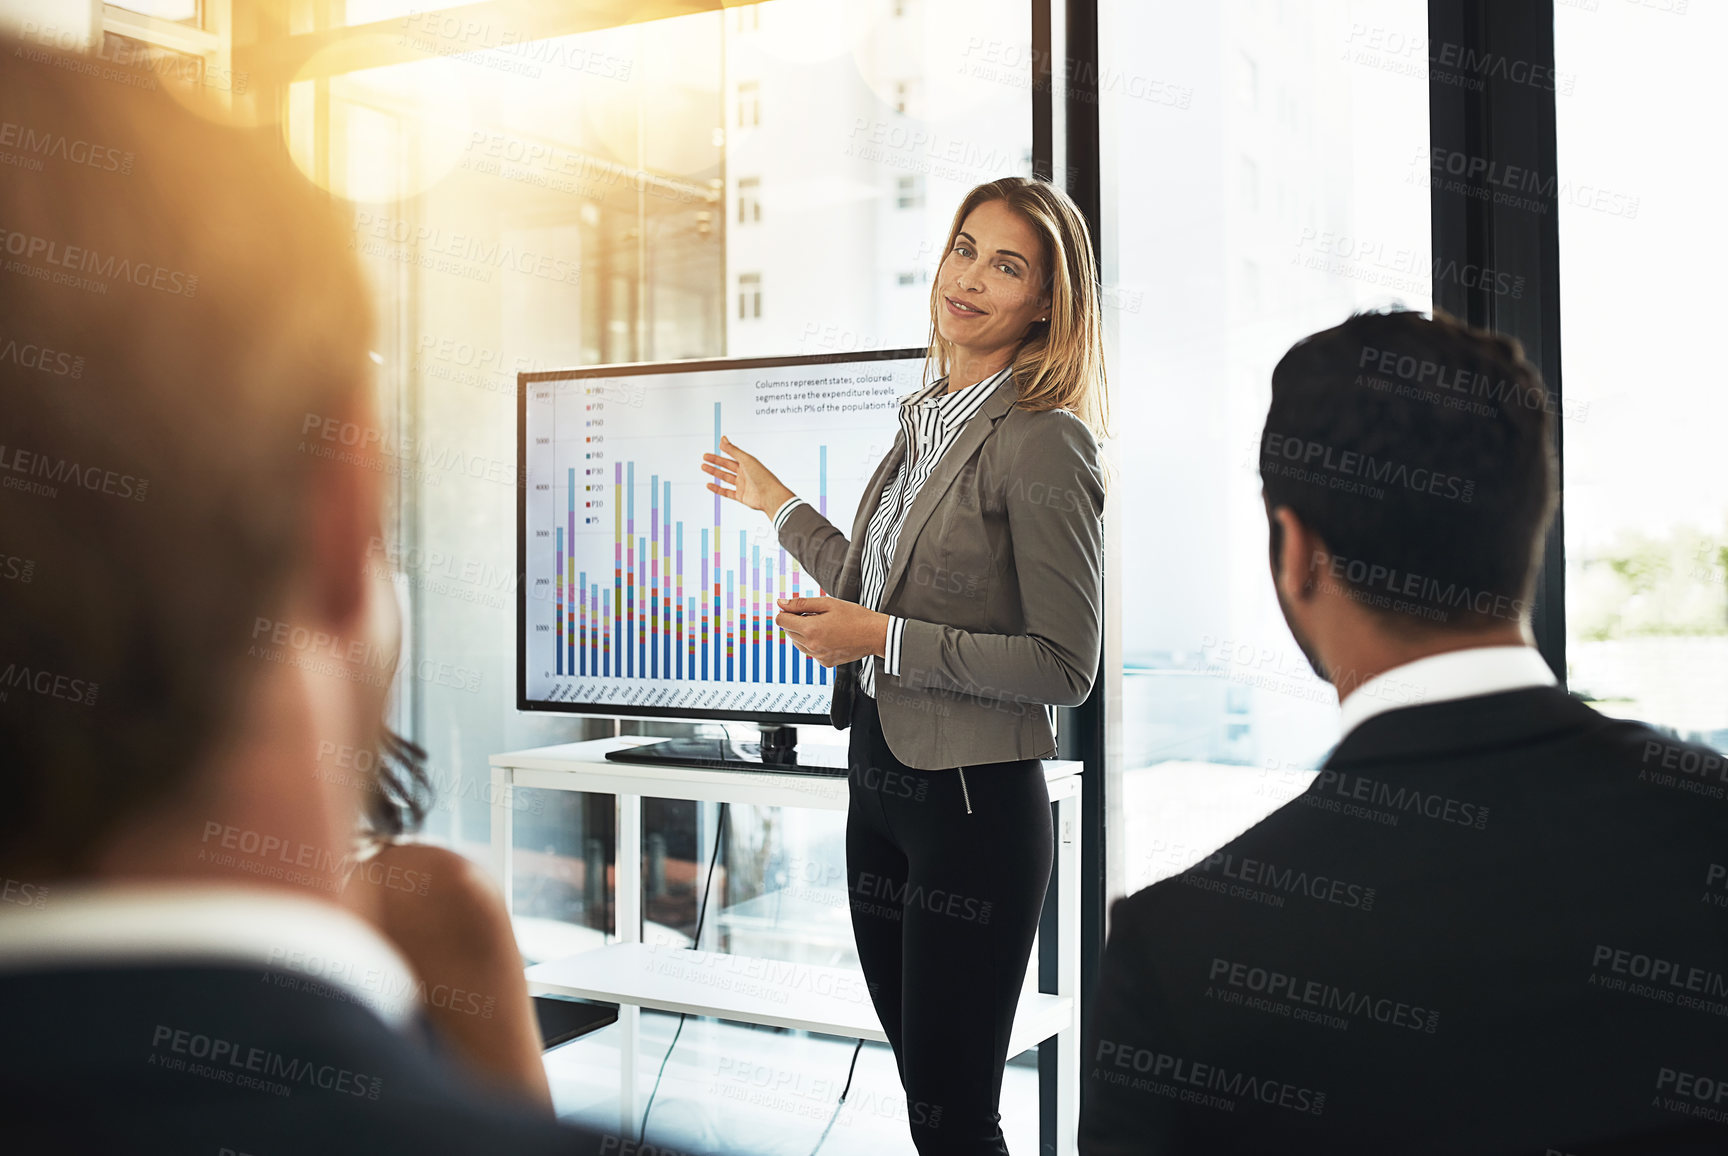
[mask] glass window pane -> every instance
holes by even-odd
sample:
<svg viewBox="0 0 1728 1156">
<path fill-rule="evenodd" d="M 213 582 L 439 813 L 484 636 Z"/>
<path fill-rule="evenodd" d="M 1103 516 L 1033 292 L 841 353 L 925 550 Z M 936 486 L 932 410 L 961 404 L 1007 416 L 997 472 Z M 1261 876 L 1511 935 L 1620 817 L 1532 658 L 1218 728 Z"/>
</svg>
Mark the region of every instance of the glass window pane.
<svg viewBox="0 0 1728 1156">
<path fill-rule="evenodd" d="M 401 688 L 413 733 L 449 773 L 483 773 L 489 754 L 575 736 L 569 720 L 516 717 L 513 707 L 515 377 L 518 371 L 587 363 L 716 354 L 724 349 L 720 192 L 718 14 L 519 46 L 522 51 L 416 61 L 341 75 L 327 81 L 330 136 L 300 159 L 307 171 L 353 202 L 354 244 L 375 285 L 385 383 L 386 447 L 403 514 L 376 551 L 376 562 L 403 574 L 410 630 Z M 466 807 L 431 832 L 472 853 L 490 838 L 485 807 Z M 316 99 L 290 105 L 315 115 Z M 305 141 L 291 118 L 289 140 Z M 582 860 L 584 846 L 559 850 Z"/>
<path fill-rule="evenodd" d="M 1557 5 L 1555 11 L 1562 325 L 1567 663 L 1570 688 L 1607 714 L 1644 720 L 1728 750 L 1728 476 L 1721 467 L 1720 431 L 1728 427 L 1728 395 L 1721 388 L 1719 271 L 1728 260 L 1728 228 L 1715 195 L 1725 172 L 1719 149 L 1700 146 L 1696 119 L 1682 111 L 1719 105 L 1714 83 L 1716 48 L 1728 32 L 1728 9 L 1681 3 Z"/>
<path fill-rule="evenodd" d="M 582 364 L 758 354 L 798 354 L 915 345 L 927 335 L 930 278 L 955 205 L 975 183 L 1031 170 L 1029 0 L 994 7 L 991 26 L 1015 32 L 980 36 L 974 7 L 953 2 L 892 6 L 791 0 L 535 40 L 446 24 L 436 6 L 349 3 L 343 22 L 410 19 L 407 36 L 437 41 L 427 58 L 295 82 L 284 132 L 303 171 L 351 204 L 354 247 L 369 273 L 378 313 L 382 433 L 397 515 L 374 551 L 374 564 L 396 575 L 409 622 L 398 695 L 403 727 L 429 750 L 436 780 L 485 782 L 490 754 L 581 737 L 577 721 L 514 712 L 515 374 Z M 703 934 L 713 945 L 812 962 L 851 962 L 844 907 L 828 892 L 841 862 L 837 815 L 734 808 Z M 518 792 L 514 899 L 530 955 L 612 931 L 610 898 L 598 892 L 614 853 L 611 805 L 553 791 Z M 643 813 L 646 933 L 689 939 L 717 818 L 712 807 L 650 803 Z M 490 804 L 469 791 L 432 813 L 427 834 L 483 861 L 490 837 Z"/>
<path fill-rule="evenodd" d="M 1421 0 L 1336 0 L 1270 5 L 1241 0 L 1209 4 L 1115 0 L 1100 6 L 1105 301 L 1112 405 L 1117 441 L 1123 607 L 1123 776 L 1112 786 L 1110 896 L 1123 894 L 1180 870 L 1293 795 L 1337 736 L 1336 694 L 1312 674 L 1285 627 L 1271 587 L 1257 457 L 1272 367 L 1293 342 L 1367 307 L 1430 305 L 1426 4 Z"/>
<path fill-rule="evenodd" d="M 775 0 L 759 5 L 748 29 L 730 28 L 725 45 L 726 100 L 733 109 L 726 147 L 727 199 L 750 198 L 761 214 L 727 241 L 726 260 L 735 284 L 753 276 L 761 291 L 733 311 L 726 353 L 739 356 L 830 352 L 920 345 L 929 330 L 929 280 L 901 278 L 909 270 L 935 270 L 954 209 L 969 188 L 1000 176 L 1031 174 L 1030 3 L 1020 0 L 992 4 L 988 32 L 980 32 L 975 7 L 953 1 L 908 6 L 904 16 L 894 16 L 886 5 L 819 0 Z"/>
</svg>

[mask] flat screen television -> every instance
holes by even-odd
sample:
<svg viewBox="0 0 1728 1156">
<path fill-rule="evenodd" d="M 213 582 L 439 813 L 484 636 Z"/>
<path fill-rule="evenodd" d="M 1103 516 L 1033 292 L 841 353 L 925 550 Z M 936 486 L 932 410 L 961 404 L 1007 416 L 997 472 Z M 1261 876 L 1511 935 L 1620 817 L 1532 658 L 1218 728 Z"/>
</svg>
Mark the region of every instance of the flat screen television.
<svg viewBox="0 0 1728 1156">
<path fill-rule="evenodd" d="M 903 349 L 849 354 L 604 365 L 518 375 L 517 627 L 517 708 L 627 718 L 757 722 L 763 729 L 762 757 L 779 762 L 794 723 L 826 727 L 834 673 L 798 651 L 774 623 L 775 597 L 823 593 L 778 541 L 768 516 L 708 490 L 701 454 L 719 451 L 720 435 L 763 461 L 784 483 L 849 534 L 864 486 L 898 432 L 898 398 L 924 384 L 925 350 Z M 671 761 L 676 752 L 636 748 L 639 761 Z"/>
</svg>

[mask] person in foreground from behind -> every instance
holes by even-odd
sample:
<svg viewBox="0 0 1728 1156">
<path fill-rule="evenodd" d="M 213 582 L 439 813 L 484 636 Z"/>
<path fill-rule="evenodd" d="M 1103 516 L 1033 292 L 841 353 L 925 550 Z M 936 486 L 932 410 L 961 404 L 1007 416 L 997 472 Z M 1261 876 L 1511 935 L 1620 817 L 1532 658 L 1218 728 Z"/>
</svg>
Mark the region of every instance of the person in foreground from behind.
<svg viewBox="0 0 1728 1156">
<path fill-rule="evenodd" d="M 1086 1036 L 1080 1150 L 1087 1155 L 1230 1152 L 1672 1154 L 1728 1151 L 1728 837 L 1723 756 L 1637 723 L 1607 718 L 1563 691 L 1531 643 L 1529 604 L 1556 492 L 1549 395 L 1515 343 L 1436 316 L 1363 314 L 1296 344 L 1275 368 L 1261 455 L 1273 582 L 1288 625 L 1309 661 L 1340 693 L 1343 737 L 1305 792 L 1198 865 L 1118 902 Z"/>
<path fill-rule="evenodd" d="M 6 558 L 0 624 L 0 1149 L 8 1153 L 632 1153 L 633 1139 L 559 1127 L 532 1088 L 500 1095 L 433 1045 L 414 936 L 397 945 L 360 916 L 390 906 L 351 879 L 366 789 L 336 770 L 343 754 L 378 750 L 400 625 L 388 583 L 366 573 L 382 500 L 380 461 L 354 444 L 379 427 L 368 400 L 370 309 L 344 227 L 327 199 L 295 173 L 277 140 L 221 125 L 165 93 L 87 76 L 78 58 L 0 40 L 0 107 L 37 139 L 116 151 L 134 160 L 127 170 L 78 165 L 50 143 L 41 170 L 0 169 L 0 306 L 6 354 L 0 365 L 0 514 Z M 439 868 L 415 878 L 398 863 L 364 883 L 426 891 L 419 904 L 457 907 L 474 893 Z M 520 1036 L 490 1046 L 501 1085 L 520 1055 Z"/>
</svg>

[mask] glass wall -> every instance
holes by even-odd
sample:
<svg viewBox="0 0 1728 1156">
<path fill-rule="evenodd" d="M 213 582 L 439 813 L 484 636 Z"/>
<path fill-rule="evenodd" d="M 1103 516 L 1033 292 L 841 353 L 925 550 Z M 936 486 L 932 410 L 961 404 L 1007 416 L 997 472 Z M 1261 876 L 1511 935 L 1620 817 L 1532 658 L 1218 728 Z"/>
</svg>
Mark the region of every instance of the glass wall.
<svg viewBox="0 0 1728 1156">
<path fill-rule="evenodd" d="M 954 206 L 975 183 L 1031 170 L 1029 2 L 998 4 L 983 32 L 971 8 L 949 0 L 784 0 L 584 32 L 580 10 L 499 8 L 496 21 L 388 0 L 367 0 L 330 19 L 381 31 L 336 63 L 313 57 L 290 90 L 287 136 L 303 169 L 352 203 L 354 247 L 370 273 L 381 318 L 378 354 L 398 512 L 373 561 L 394 576 L 411 624 L 399 697 L 400 724 L 429 750 L 442 799 L 427 833 L 484 860 L 493 805 L 516 808 L 518 936 L 531 959 L 573 951 L 614 930 L 606 884 L 613 847 L 612 801 L 546 791 L 492 799 L 486 759 L 497 752 L 612 733 L 612 724 L 514 711 L 516 373 L 587 364 L 743 355 L 809 354 L 922 345 L 928 336 L 928 290 Z M 838 814 L 734 808 L 703 945 L 818 963 L 852 963 Z M 677 943 L 690 937 L 719 814 L 692 804 L 651 804 L 644 820 L 650 938 Z M 625 730 L 675 734 L 688 726 L 625 723 Z M 832 466 L 868 475 L 876 458 Z M 779 447 L 746 446 L 773 466 Z"/>
<path fill-rule="evenodd" d="M 1721 387 L 1719 274 L 1728 257 L 1728 229 L 1717 202 L 1724 167 L 1719 150 L 1702 136 L 1697 111 L 1718 106 L 1713 49 L 1728 32 L 1728 12 L 1720 5 L 1678 2 L 1634 4 L 1591 1 L 1555 7 L 1562 333 L 1564 352 L 1564 459 L 1567 663 L 1570 688 L 1606 713 L 1661 725 L 1686 738 L 1728 749 L 1728 475 L 1721 469 L 1720 431 L 1728 427 L 1728 395 Z"/>
<path fill-rule="evenodd" d="M 1109 783 L 1107 891 L 1112 898 L 1177 872 L 1297 793 L 1336 737 L 1336 695 L 1312 673 L 1282 622 L 1268 574 L 1266 521 L 1259 494 L 1258 447 L 1273 366 L 1292 343 L 1361 309 L 1390 305 L 1429 308 L 1431 277 L 1467 275 L 1435 268 L 1430 257 L 1427 5 L 1421 0 L 1321 0 L 1299 4 L 1243 0 L 1198 5 L 1174 0 L 1115 0 L 1101 5 L 1100 66 L 1104 262 L 1118 492 L 1123 690 L 1120 777 Z"/>
<path fill-rule="evenodd" d="M 422 58 L 302 80 L 291 89 L 289 137 L 302 167 L 352 203 L 353 246 L 371 276 L 380 319 L 378 354 L 388 411 L 383 436 L 397 491 L 395 524 L 372 551 L 372 566 L 395 575 L 409 625 L 398 693 L 400 725 L 428 749 L 440 802 L 426 833 L 483 860 L 489 847 L 491 806 L 516 807 L 518 865 L 514 897 L 524 953 L 540 959 L 586 943 L 571 938 L 572 926 L 600 935 L 612 929 L 607 881 L 612 851 L 611 802 L 548 791 L 493 798 L 487 759 L 494 752 L 584 736 L 569 720 L 521 718 L 514 711 L 516 374 L 568 365 L 719 354 L 724 350 L 721 97 L 718 15 L 523 42 L 509 28 L 446 26 L 435 12 L 401 16 L 401 42 Z"/>
</svg>

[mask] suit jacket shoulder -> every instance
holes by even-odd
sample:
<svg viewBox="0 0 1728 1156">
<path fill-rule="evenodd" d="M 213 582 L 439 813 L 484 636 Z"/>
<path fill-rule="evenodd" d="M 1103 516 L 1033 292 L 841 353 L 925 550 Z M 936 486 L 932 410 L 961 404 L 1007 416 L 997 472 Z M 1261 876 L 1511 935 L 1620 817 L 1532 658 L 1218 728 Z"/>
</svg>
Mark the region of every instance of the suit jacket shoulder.
<svg viewBox="0 0 1728 1156">
<path fill-rule="evenodd" d="M 1093 456 L 1100 452 L 1100 442 L 1093 430 L 1074 411 L 1063 408 L 1029 411 L 1014 405 L 1008 410 L 995 436 L 1003 438 L 1002 448 L 1015 454 L 1030 446 L 1047 446 L 1066 445 L 1078 448 Z"/>
<path fill-rule="evenodd" d="M 1600 715 L 1556 690 L 1523 691 L 1389 712 L 1362 724 L 1301 795 L 1196 865 L 1117 904 L 1088 1046 L 1088 1152 L 1134 1151 L 1129 1131 L 1169 1138 L 1169 1151 L 1206 1151 L 1305 1136 L 1333 1151 L 1601 1151 L 1676 1152 L 1726 1117 L 1680 1092 L 1726 1064 L 1720 1034 L 1728 1019 L 1728 842 L 1722 839 L 1728 802 L 1696 793 L 1721 756 Z M 1276 1084 L 1308 1090 L 1306 1114 L 1252 1095 L 1196 1101 L 1198 1072 L 1218 1082 L 1205 1095 Z M 1111 1072 L 1104 1065 L 1125 1055 L 1151 1065 L 1150 1074 Z M 1650 774 L 1667 761 L 1672 782 Z"/>
<path fill-rule="evenodd" d="M 0 1105 L 7 1153 L 291 1153 L 453 1156 L 458 1153 L 590 1156 L 620 1151 L 619 1139 L 557 1124 L 553 1119 L 482 1091 L 437 1054 L 428 1036 L 409 1036 L 390 1028 L 346 992 L 298 973 L 266 968 L 179 964 L 70 967 L 52 971 L 0 973 L 0 1003 L 8 1020 L 0 1044 Z"/>
</svg>

